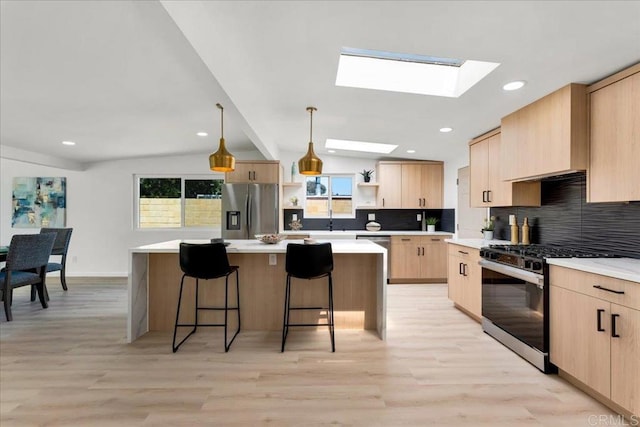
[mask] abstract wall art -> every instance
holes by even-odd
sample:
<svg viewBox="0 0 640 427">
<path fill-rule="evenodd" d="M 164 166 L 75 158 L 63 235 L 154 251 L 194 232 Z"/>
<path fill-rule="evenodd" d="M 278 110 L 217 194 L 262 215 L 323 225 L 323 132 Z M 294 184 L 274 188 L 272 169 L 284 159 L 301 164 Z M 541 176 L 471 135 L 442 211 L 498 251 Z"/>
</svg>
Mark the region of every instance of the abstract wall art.
<svg viewBox="0 0 640 427">
<path fill-rule="evenodd" d="M 66 223 L 66 177 L 13 177 L 12 216 L 12 227 L 19 228 L 65 227 Z"/>
</svg>

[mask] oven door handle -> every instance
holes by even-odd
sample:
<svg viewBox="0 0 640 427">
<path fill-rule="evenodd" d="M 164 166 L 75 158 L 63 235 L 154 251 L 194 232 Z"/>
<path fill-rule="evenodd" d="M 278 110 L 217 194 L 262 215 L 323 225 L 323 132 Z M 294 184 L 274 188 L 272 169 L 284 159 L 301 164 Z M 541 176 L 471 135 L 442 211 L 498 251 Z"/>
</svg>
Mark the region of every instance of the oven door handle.
<svg viewBox="0 0 640 427">
<path fill-rule="evenodd" d="M 531 283 L 535 284 L 538 288 L 543 289 L 544 287 L 544 276 L 542 275 L 519 269 L 505 265 L 489 261 L 483 259 L 478 262 L 481 267 Z"/>
</svg>

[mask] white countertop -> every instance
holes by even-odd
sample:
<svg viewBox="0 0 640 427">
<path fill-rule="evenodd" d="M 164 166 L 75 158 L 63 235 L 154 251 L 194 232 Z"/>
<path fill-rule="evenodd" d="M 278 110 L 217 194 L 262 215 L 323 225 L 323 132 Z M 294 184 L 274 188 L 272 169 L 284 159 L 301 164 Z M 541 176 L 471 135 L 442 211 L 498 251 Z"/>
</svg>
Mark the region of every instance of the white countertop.
<svg viewBox="0 0 640 427">
<path fill-rule="evenodd" d="M 455 233 L 442 231 L 431 232 L 427 232 L 416 230 L 405 230 L 399 231 L 381 230 L 377 231 L 357 230 L 338 230 L 334 231 L 322 230 L 306 230 L 302 229 L 297 231 L 289 230 L 283 231 L 282 234 L 309 234 L 312 238 L 335 239 L 354 239 L 358 236 L 369 236 L 373 237 L 378 236 L 409 235 L 440 236 L 451 236 Z"/>
<path fill-rule="evenodd" d="M 445 242 L 455 244 L 472 248 L 477 249 L 488 246 L 494 244 L 511 244 L 511 241 L 501 240 L 486 240 L 479 238 L 475 239 L 469 238 L 451 238 L 449 239 L 445 239 Z"/>
<path fill-rule="evenodd" d="M 607 276 L 640 283 L 640 259 L 626 258 L 551 258 L 546 261 L 549 264 Z"/>
<path fill-rule="evenodd" d="M 227 253 L 286 253 L 286 247 L 288 243 L 303 243 L 303 240 L 284 240 L 277 244 L 265 244 L 257 240 L 225 240 L 231 244 L 227 248 Z M 367 240 L 344 239 L 332 240 L 316 239 L 318 243 L 330 242 L 332 245 L 332 251 L 337 254 L 344 253 L 358 254 L 365 253 L 377 253 L 384 254 L 387 250 L 378 245 Z M 136 247 L 129 250 L 130 253 L 178 253 L 180 242 L 193 243 L 209 243 L 209 240 L 189 240 L 174 240 Z"/>
</svg>

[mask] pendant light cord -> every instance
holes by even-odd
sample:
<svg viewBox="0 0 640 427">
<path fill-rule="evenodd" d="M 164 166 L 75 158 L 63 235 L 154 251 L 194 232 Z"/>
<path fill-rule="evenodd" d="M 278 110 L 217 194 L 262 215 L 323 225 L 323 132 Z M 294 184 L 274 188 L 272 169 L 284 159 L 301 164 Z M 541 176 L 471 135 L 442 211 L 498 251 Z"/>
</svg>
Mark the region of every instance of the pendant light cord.
<svg viewBox="0 0 640 427">
<path fill-rule="evenodd" d="M 313 111 L 314 111 L 318 110 L 316 108 L 311 106 L 312 107 L 307 107 L 307 111 L 311 112 L 310 113 L 310 138 L 309 142 L 313 142 L 312 139 L 313 120 Z"/>
<path fill-rule="evenodd" d="M 224 136 L 223 131 L 224 130 L 223 123 L 223 113 L 224 109 L 222 105 L 218 103 L 216 105 L 221 111 L 221 137 L 223 140 Z"/>
</svg>

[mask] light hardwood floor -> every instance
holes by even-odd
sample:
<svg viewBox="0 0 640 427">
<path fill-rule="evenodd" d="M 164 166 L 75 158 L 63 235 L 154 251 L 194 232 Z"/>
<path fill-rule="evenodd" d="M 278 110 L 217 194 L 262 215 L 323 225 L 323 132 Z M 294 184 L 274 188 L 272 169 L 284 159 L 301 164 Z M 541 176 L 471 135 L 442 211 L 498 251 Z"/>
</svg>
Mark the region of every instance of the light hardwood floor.
<svg viewBox="0 0 640 427">
<path fill-rule="evenodd" d="M 460 426 L 581 426 L 610 425 L 618 417 L 605 407 L 556 376 L 545 375 L 482 332 L 480 326 L 452 307 L 444 285 L 396 285 L 388 287 L 388 339 L 385 343 L 369 332 L 356 330 L 336 330 L 336 353 L 331 354 L 328 331 L 291 331 L 285 354 L 279 353 L 280 334 L 271 332 L 241 332 L 228 353 L 224 354 L 220 330 L 199 330 L 176 354 L 172 354 L 169 333 L 151 333 L 130 345 L 125 343 L 126 285 L 115 283 L 71 284 L 65 294 L 53 278 L 50 283 L 51 307 L 44 311 L 37 302 L 28 302 L 28 288 L 17 289 L 14 299 L 14 321 L 0 323 L 0 426 L 134 426 L 259 425 Z M 596 423 L 602 415 L 610 424 Z"/>
</svg>

